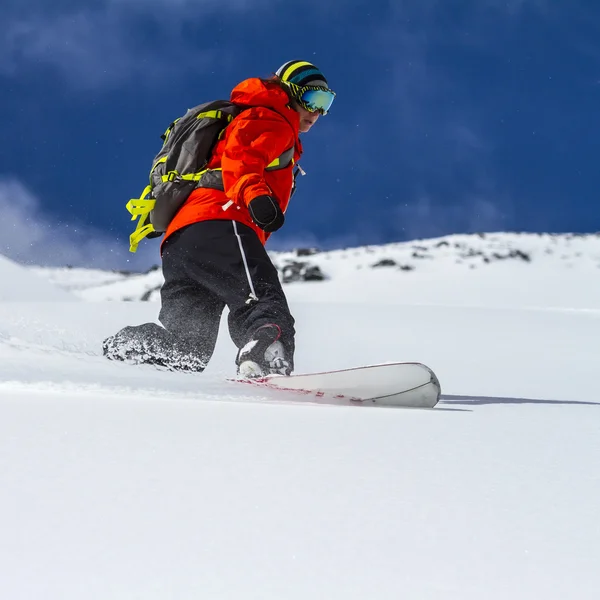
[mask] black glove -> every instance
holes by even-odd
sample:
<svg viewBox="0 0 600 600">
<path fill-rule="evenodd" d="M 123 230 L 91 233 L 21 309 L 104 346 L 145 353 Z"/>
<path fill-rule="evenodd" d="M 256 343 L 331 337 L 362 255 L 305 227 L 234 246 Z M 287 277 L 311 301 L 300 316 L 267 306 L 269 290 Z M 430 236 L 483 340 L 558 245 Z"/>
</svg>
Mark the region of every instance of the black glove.
<svg viewBox="0 0 600 600">
<path fill-rule="evenodd" d="M 262 195 L 255 198 L 249 202 L 248 206 L 250 215 L 255 224 L 267 233 L 271 233 L 279 229 L 284 223 L 285 217 L 277 201 L 270 196 L 266 195 Z"/>
</svg>

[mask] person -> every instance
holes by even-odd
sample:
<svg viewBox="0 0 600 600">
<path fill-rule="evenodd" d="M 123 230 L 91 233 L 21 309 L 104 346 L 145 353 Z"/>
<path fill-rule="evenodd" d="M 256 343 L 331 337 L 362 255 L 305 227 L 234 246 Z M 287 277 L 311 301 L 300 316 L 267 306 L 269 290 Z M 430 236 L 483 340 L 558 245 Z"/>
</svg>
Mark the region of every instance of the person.
<svg viewBox="0 0 600 600">
<path fill-rule="evenodd" d="M 217 177 L 213 187 L 197 187 L 190 195 L 168 226 L 160 249 L 164 282 L 161 291 L 160 325 L 152 323 L 126 327 L 103 341 L 103 353 L 108 359 L 161 365 L 173 370 L 200 372 L 204 369 L 214 353 L 222 312 L 227 305 L 229 333 L 238 350 L 235 360 L 239 377 L 259 377 L 274 373 L 290 375 L 294 368 L 295 324 L 276 269 L 264 247 L 269 237 L 283 226 L 287 207 L 294 190 L 302 149 L 299 134 L 308 132 L 330 108 L 335 96 L 321 70 L 309 61 L 292 60 L 282 65 L 270 79 L 251 78 L 241 82 L 232 90 L 231 101 L 245 108 L 225 129 L 210 158 L 207 169 Z"/>
</svg>

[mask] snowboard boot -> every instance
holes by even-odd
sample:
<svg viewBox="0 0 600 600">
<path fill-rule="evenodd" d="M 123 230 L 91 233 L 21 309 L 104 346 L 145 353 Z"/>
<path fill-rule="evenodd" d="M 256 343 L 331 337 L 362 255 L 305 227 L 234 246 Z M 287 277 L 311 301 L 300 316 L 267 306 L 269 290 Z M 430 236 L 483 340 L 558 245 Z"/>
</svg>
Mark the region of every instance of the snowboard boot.
<svg viewBox="0 0 600 600">
<path fill-rule="evenodd" d="M 285 348 L 280 340 L 281 330 L 276 324 L 267 324 L 256 330 L 247 344 L 239 350 L 236 360 L 238 367 L 238 376 L 244 378 L 258 378 L 273 374 L 289 376 L 292 370 L 291 360 L 286 355 Z"/>
</svg>

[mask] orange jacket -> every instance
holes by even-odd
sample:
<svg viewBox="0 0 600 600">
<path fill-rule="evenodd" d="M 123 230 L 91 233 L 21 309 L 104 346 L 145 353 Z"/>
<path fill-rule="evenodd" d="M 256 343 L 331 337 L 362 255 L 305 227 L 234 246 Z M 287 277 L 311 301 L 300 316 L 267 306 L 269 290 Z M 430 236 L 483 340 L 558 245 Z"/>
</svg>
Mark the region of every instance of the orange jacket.
<svg viewBox="0 0 600 600">
<path fill-rule="evenodd" d="M 225 219 L 238 221 L 254 229 L 264 245 L 269 235 L 255 225 L 249 214 L 248 203 L 257 196 L 269 195 L 277 201 L 284 213 L 288 205 L 293 185 L 293 165 L 301 157 L 302 147 L 299 138 L 299 114 L 288 106 L 289 100 L 287 94 L 276 83 L 264 82 L 256 77 L 242 82 L 234 88 L 231 94 L 231 102 L 251 107 L 240 114 L 228 125 L 222 138 L 217 144 L 208 165 L 209 169 L 222 169 L 224 191 L 210 188 L 196 188 L 175 216 L 166 231 L 165 239 L 176 230 L 193 223 L 206 220 Z M 287 152 L 288 156 L 293 151 L 293 162 L 278 170 L 264 170 L 275 160 Z M 225 211 L 223 207 L 230 199 L 233 203 Z"/>
</svg>

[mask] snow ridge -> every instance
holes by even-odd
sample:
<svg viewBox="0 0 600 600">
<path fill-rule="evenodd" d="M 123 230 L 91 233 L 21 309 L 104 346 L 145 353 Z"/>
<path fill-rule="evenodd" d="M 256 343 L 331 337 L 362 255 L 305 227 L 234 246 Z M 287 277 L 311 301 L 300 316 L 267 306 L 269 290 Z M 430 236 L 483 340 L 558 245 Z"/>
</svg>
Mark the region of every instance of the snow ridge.
<svg viewBox="0 0 600 600">
<path fill-rule="evenodd" d="M 362 273 L 370 271 L 385 271 L 386 275 L 397 274 L 399 278 L 415 273 L 432 275 L 454 273 L 462 277 L 465 271 L 474 271 L 507 263 L 527 266 L 529 273 L 545 273 L 552 270 L 553 277 L 560 279 L 560 274 L 569 271 L 597 274 L 600 267 L 600 234 L 500 233 L 462 234 L 405 242 L 323 251 L 313 248 L 301 248 L 285 252 L 269 252 L 285 284 L 296 282 L 315 282 L 348 278 L 360 278 Z M 33 271 L 73 294 L 88 300 L 157 301 L 163 280 L 159 265 L 144 273 L 73 268 L 30 267 Z"/>
</svg>

